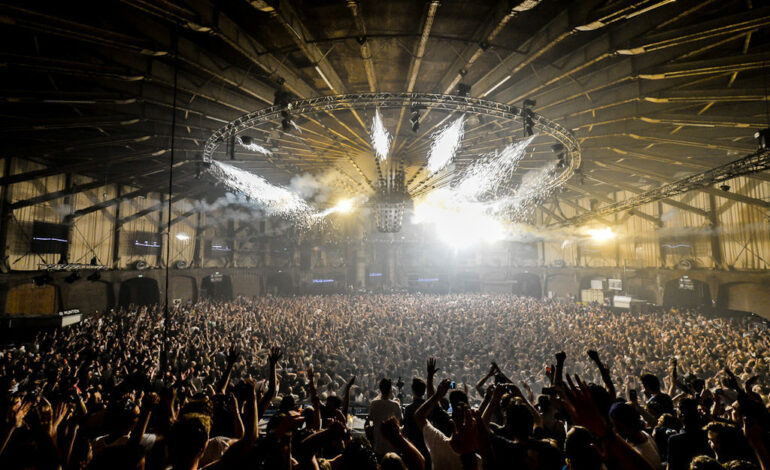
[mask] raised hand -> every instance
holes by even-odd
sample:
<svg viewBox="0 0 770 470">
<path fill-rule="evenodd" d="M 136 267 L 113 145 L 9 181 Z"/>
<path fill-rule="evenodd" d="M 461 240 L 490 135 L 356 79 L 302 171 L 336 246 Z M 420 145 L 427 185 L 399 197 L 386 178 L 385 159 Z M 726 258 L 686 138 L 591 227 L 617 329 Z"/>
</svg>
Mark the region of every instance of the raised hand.
<svg viewBox="0 0 770 470">
<path fill-rule="evenodd" d="M 307 369 L 308 385 L 309 395 L 310 393 L 311 397 L 317 394 L 317 391 L 315 386 L 314 377 L 314 371 L 312 367 L 312 366 Z"/>
<path fill-rule="evenodd" d="M 436 396 L 437 394 L 440 398 L 441 397 L 445 396 L 450 389 L 451 383 L 450 379 L 444 378 L 439 384 L 436 391 Z"/>
<path fill-rule="evenodd" d="M 608 424 L 602 416 L 590 393 L 589 387 L 576 374 L 574 383 L 567 374 L 566 379 L 568 385 L 559 387 L 559 393 L 564 399 L 564 404 L 567 411 L 572 417 L 575 423 L 584 426 L 595 435 L 602 438 L 610 429 Z"/>
<path fill-rule="evenodd" d="M 53 410 L 49 424 L 48 433 L 53 437 L 55 437 L 58 431 L 58 429 L 63 420 L 66 418 L 70 411 L 69 403 L 64 402 L 59 402 Z"/>
<path fill-rule="evenodd" d="M 233 365 L 237 360 L 239 356 L 239 352 L 236 346 L 232 344 L 228 350 L 226 358 L 227 360 L 228 365 Z"/>
<path fill-rule="evenodd" d="M 275 346 L 270 349 L 270 352 L 268 358 L 270 365 L 273 366 L 279 361 L 283 354 L 281 348 L 277 346 Z"/>
<path fill-rule="evenodd" d="M 468 406 L 464 406 L 460 412 L 456 422 L 453 421 L 453 434 L 450 443 L 454 451 L 460 455 L 475 451 L 477 440 L 477 424 L 473 414 Z"/>
<path fill-rule="evenodd" d="M 599 363 L 600 361 L 599 355 L 597 351 L 595 350 L 588 350 L 587 353 L 590 359 L 596 363 Z"/>
<path fill-rule="evenodd" d="M 437 361 L 434 357 L 430 357 L 427 361 L 427 373 L 429 377 L 435 376 L 435 375 L 439 370 L 436 365 Z"/>
<path fill-rule="evenodd" d="M 354 374 L 351 379 L 347 382 L 345 387 L 347 391 L 348 390 L 354 385 L 356 378 L 356 377 Z"/>
<path fill-rule="evenodd" d="M 401 435 L 400 426 L 396 417 L 391 417 L 385 421 L 381 425 L 381 433 L 388 441 L 392 443 L 398 440 Z"/>
<path fill-rule="evenodd" d="M 724 372 L 727 376 L 726 383 L 728 387 L 740 393 L 744 391 L 743 390 L 738 380 L 734 374 L 729 367 L 725 367 Z"/>
<path fill-rule="evenodd" d="M 149 409 L 160 403 L 160 396 L 156 393 L 152 392 L 144 395 L 142 402 L 142 408 Z"/>
<path fill-rule="evenodd" d="M 26 401 L 16 400 L 12 405 L 8 411 L 6 419 L 6 423 L 10 426 L 14 428 L 20 428 L 23 424 L 24 419 L 32 407 L 32 402 Z"/>
<path fill-rule="evenodd" d="M 561 351 L 557 353 L 556 352 L 555 357 L 557 361 L 557 365 L 559 363 L 563 364 L 566 359 L 566 353 L 563 351 Z"/>
</svg>

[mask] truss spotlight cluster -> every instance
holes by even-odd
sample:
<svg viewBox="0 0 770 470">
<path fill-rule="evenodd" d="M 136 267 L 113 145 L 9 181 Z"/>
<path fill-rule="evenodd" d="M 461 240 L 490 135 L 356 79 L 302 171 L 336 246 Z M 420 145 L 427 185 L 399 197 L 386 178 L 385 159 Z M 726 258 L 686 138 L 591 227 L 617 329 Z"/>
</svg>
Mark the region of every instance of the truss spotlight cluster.
<svg viewBox="0 0 770 470">
<path fill-rule="evenodd" d="M 412 131 L 416 133 L 419 130 L 420 126 L 420 114 L 418 108 L 414 107 L 412 107 L 411 113 L 409 121 L 411 126 Z"/>
<path fill-rule="evenodd" d="M 379 232 L 393 233 L 401 230 L 406 207 L 428 209 L 426 219 L 442 221 L 445 233 L 456 231 L 448 221 L 467 220 L 473 210 L 478 216 L 474 225 L 482 231 L 497 233 L 497 217 L 523 221 L 531 209 L 556 188 L 570 179 L 580 164 L 580 145 L 573 132 L 561 125 L 534 112 L 535 101 L 526 99 L 522 107 L 470 97 L 468 87 L 460 83 L 457 95 L 422 93 L 362 93 L 319 97 L 290 102 L 286 92 L 276 92 L 275 106 L 248 113 L 234 120 L 212 134 L 204 147 L 203 160 L 211 165 L 210 172 L 221 184 L 248 197 L 268 212 L 302 220 L 320 220 L 327 215 L 346 212 L 349 208 L 344 204 L 322 210 L 311 207 L 294 187 L 278 187 L 256 174 L 239 167 L 239 162 L 225 163 L 227 153 L 217 149 L 235 135 L 242 146 L 256 145 L 255 141 L 246 134 L 260 129 L 277 142 L 269 148 L 274 155 L 296 158 L 292 153 L 296 146 L 281 147 L 278 125 L 287 130 L 293 127 L 298 131 L 292 140 L 305 141 L 293 120 L 305 119 L 326 128 L 324 121 L 330 118 L 345 125 L 342 115 L 359 111 L 372 117 L 368 150 L 378 177 L 370 179 L 360 167 L 358 172 L 375 194 L 368 194 L 367 185 L 359 185 L 363 192 L 342 182 L 336 189 L 357 200 L 366 199 Z M 427 111 L 446 114 L 437 130 L 402 141 L 400 146 L 391 147 L 395 137 L 389 134 L 383 119 L 386 110 L 407 111 L 412 132 L 418 132 Z M 517 182 L 514 176 L 519 170 L 518 163 L 532 154 L 530 144 L 547 137 L 560 144 L 553 150 L 558 162 L 549 162 L 541 168 L 528 169 Z M 484 139 L 477 127 L 491 122 L 503 130 L 507 124 L 509 133 L 506 139 L 497 139 L 503 146 L 483 155 L 473 155 L 474 150 Z M 426 140 L 423 163 L 411 161 L 405 153 L 420 148 L 408 140 Z M 431 204 L 439 202 L 459 217 L 431 210 Z M 512 136 L 516 131 L 515 123 L 524 126 L 526 138 L 516 141 Z M 405 161 L 412 165 L 412 175 L 406 180 Z M 470 140 L 466 134 L 466 121 L 468 133 L 477 132 Z M 474 159 L 476 164 L 468 166 L 469 159 Z M 469 234 L 468 226 L 462 232 Z"/>
<path fill-rule="evenodd" d="M 522 112 L 521 110 L 524 123 L 524 136 L 527 137 L 534 135 L 534 118 L 533 120 L 534 113 L 532 109 L 536 104 L 535 100 L 527 99 L 523 101 Z"/>
</svg>

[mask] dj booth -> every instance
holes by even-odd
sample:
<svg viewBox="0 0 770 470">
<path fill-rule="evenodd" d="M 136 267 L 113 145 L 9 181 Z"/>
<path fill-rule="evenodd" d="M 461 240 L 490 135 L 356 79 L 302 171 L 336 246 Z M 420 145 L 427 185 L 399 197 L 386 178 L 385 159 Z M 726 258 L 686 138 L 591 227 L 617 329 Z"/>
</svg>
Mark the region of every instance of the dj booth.
<svg viewBox="0 0 770 470">
<path fill-rule="evenodd" d="M 0 324 L 3 328 L 12 329 L 37 329 L 60 328 L 76 324 L 82 320 L 82 314 L 78 309 L 63 311 L 57 314 L 37 315 L 0 315 Z"/>
</svg>

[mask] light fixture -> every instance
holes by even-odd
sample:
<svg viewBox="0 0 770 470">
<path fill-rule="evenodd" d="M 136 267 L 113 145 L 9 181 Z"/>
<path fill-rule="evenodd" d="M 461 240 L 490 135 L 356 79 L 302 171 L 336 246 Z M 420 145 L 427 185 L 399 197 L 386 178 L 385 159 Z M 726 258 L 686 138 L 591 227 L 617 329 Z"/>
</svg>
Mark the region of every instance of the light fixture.
<svg viewBox="0 0 770 470">
<path fill-rule="evenodd" d="M 65 278 L 65 282 L 69 283 L 73 283 L 81 278 L 81 277 L 77 271 L 74 271 L 69 275 Z"/>
<path fill-rule="evenodd" d="M 101 277 L 99 271 L 94 271 L 92 274 L 87 277 L 87 280 L 93 282 L 100 280 Z"/>
<path fill-rule="evenodd" d="M 608 241 L 615 238 L 616 235 L 609 226 L 601 229 L 591 229 L 587 230 L 588 235 L 590 236 L 593 241 L 600 243 Z"/>
<path fill-rule="evenodd" d="M 419 130 L 420 124 L 419 119 L 420 121 L 420 116 L 419 111 L 416 107 L 412 107 L 412 113 L 411 111 L 410 121 L 409 119 L 411 126 L 413 132 L 417 132 Z"/>
<path fill-rule="evenodd" d="M 190 236 L 183 232 L 181 232 L 176 234 L 176 239 L 182 241 L 186 241 L 190 239 Z"/>
<path fill-rule="evenodd" d="M 531 137 L 534 133 L 534 126 L 533 113 L 532 108 L 536 105 L 536 101 L 529 99 L 525 99 L 523 103 L 521 114 L 524 119 L 524 131 L 525 137 Z"/>
</svg>

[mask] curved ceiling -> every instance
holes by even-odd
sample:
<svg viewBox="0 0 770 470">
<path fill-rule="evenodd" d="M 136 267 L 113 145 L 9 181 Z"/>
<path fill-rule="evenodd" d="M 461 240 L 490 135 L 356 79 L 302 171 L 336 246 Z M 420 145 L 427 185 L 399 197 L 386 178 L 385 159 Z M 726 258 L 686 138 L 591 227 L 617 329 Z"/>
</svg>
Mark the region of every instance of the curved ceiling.
<svg viewBox="0 0 770 470">
<path fill-rule="evenodd" d="M 81 173 L 103 180 L 160 189 L 167 184 L 172 119 L 176 122 L 174 179 L 179 196 L 192 191 L 203 144 L 213 131 L 239 115 L 274 104 L 276 90 L 285 90 L 297 98 L 373 91 L 455 93 L 463 84 L 471 96 L 520 106 L 525 99 L 535 100 L 534 110 L 574 131 L 583 146 L 583 172 L 565 185 L 566 197 L 589 197 L 608 204 L 614 190 L 638 191 L 736 159 L 754 150 L 753 131 L 768 127 L 766 100 L 770 7 L 752 0 L 558 0 L 444 1 L 246 0 L 107 0 L 84 2 L 2 2 L 0 8 L 3 154 L 42 162 L 61 172 Z M 322 152 L 286 159 L 238 152 L 231 157 L 279 185 L 298 172 L 320 172 L 337 163 L 353 178 L 374 178 L 372 162 L 339 161 L 338 152 Z M 420 130 L 412 131 L 407 110 L 388 116 L 387 126 L 396 139 L 416 146 L 445 119 L 437 113 L 422 113 Z M 332 147 L 338 138 L 369 141 L 362 127 L 350 123 L 315 128 L 321 146 Z M 511 129 L 489 121 L 486 132 L 467 142 L 466 154 L 473 158 L 475 147 L 510 138 Z M 173 117 L 175 80 L 177 113 Z"/>
</svg>

